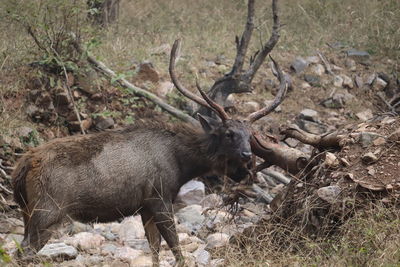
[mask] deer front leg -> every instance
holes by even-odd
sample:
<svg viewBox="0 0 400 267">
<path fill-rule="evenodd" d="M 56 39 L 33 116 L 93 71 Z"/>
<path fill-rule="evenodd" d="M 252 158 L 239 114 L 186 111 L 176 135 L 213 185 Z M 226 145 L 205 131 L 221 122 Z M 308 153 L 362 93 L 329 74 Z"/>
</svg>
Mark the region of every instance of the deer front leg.
<svg viewBox="0 0 400 267">
<path fill-rule="evenodd" d="M 184 258 L 182 254 L 181 250 L 179 246 L 179 241 L 174 222 L 174 219 L 172 209 L 172 202 L 164 200 L 153 200 L 150 205 L 145 208 L 149 209 L 153 216 L 153 220 L 157 228 L 173 253 L 176 260 L 177 266 L 184 266 Z"/>
<path fill-rule="evenodd" d="M 152 254 L 152 258 L 153 264 L 154 267 L 159 266 L 159 253 L 161 240 L 161 236 L 159 231 L 154 221 L 154 217 L 152 213 L 150 211 L 146 210 L 142 210 L 141 212 L 141 216 L 145 231 L 146 236 L 149 243 Z"/>
</svg>

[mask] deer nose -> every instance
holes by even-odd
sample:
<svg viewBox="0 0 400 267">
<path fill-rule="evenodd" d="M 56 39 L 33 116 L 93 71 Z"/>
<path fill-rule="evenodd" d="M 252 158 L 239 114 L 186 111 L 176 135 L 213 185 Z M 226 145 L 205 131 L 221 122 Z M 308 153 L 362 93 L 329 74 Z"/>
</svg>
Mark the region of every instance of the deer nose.
<svg viewBox="0 0 400 267">
<path fill-rule="evenodd" d="M 250 152 L 242 152 L 241 155 L 241 159 L 247 161 L 249 161 L 251 159 L 252 153 Z"/>
</svg>

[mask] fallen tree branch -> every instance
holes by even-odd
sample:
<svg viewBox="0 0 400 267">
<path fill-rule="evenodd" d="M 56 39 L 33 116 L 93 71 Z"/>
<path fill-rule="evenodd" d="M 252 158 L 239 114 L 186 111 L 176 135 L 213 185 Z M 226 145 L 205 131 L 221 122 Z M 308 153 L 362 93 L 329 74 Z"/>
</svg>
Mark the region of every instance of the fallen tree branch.
<svg viewBox="0 0 400 267">
<path fill-rule="evenodd" d="M 251 139 L 251 144 L 252 152 L 257 156 L 264 159 L 264 163 L 261 164 L 262 168 L 256 167 L 257 172 L 262 170 L 262 169 L 273 165 L 277 166 L 287 171 L 292 174 L 296 174 L 300 171 L 307 165 L 309 158 L 306 154 L 296 149 L 287 147 L 274 143 L 266 141 L 259 133 L 253 132 Z"/>
<path fill-rule="evenodd" d="M 117 81 L 121 86 L 125 88 L 129 91 L 134 94 L 145 98 L 157 105 L 165 111 L 178 118 L 186 122 L 192 123 L 197 125 L 198 121 L 176 108 L 166 103 L 160 98 L 154 94 L 136 86 L 132 84 L 123 78 L 119 78 Z M 116 73 L 110 69 L 102 62 L 97 60 L 93 57 L 87 54 L 87 61 L 97 69 L 108 78 L 117 78 Z M 75 48 L 80 54 L 84 54 L 84 51 L 76 40 L 72 43 Z"/>
<path fill-rule="evenodd" d="M 322 150 L 331 148 L 338 149 L 343 146 L 342 141 L 346 138 L 342 135 L 340 135 L 336 132 L 331 133 L 323 135 L 317 135 L 306 132 L 302 130 L 296 125 L 293 125 L 288 128 L 280 132 L 285 135 L 285 139 L 290 137 L 296 139 L 305 144 L 308 144 Z"/>
</svg>

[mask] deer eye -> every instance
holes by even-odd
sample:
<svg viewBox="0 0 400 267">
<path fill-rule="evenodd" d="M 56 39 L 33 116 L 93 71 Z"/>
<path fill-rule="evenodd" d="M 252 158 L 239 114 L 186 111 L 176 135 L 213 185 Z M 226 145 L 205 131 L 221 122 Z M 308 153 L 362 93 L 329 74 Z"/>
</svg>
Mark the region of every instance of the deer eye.
<svg viewBox="0 0 400 267">
<path fill-rule="evenodd" d="M 229 131 L 228 130 L 225 134 L 226 137 L 230 139 L 232 139 L 234 135 L 233 132 Z"/>
</svg>

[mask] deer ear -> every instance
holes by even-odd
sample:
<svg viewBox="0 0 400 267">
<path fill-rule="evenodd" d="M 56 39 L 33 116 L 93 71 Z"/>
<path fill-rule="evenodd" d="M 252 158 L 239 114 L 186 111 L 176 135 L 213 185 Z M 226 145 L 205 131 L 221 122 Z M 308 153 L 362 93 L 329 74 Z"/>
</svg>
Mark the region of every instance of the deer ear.
<svg viewBox="0 0 400 267">
<path fill-rule="evenodd" d="M 203 129 L 206 133 L 210 133 L 216 128 L 217 122 L 217 121 L 210 117 L 206 116 L 204 116 L 198 113 L 197 116 L 200 123 Z"/>
</svg>

